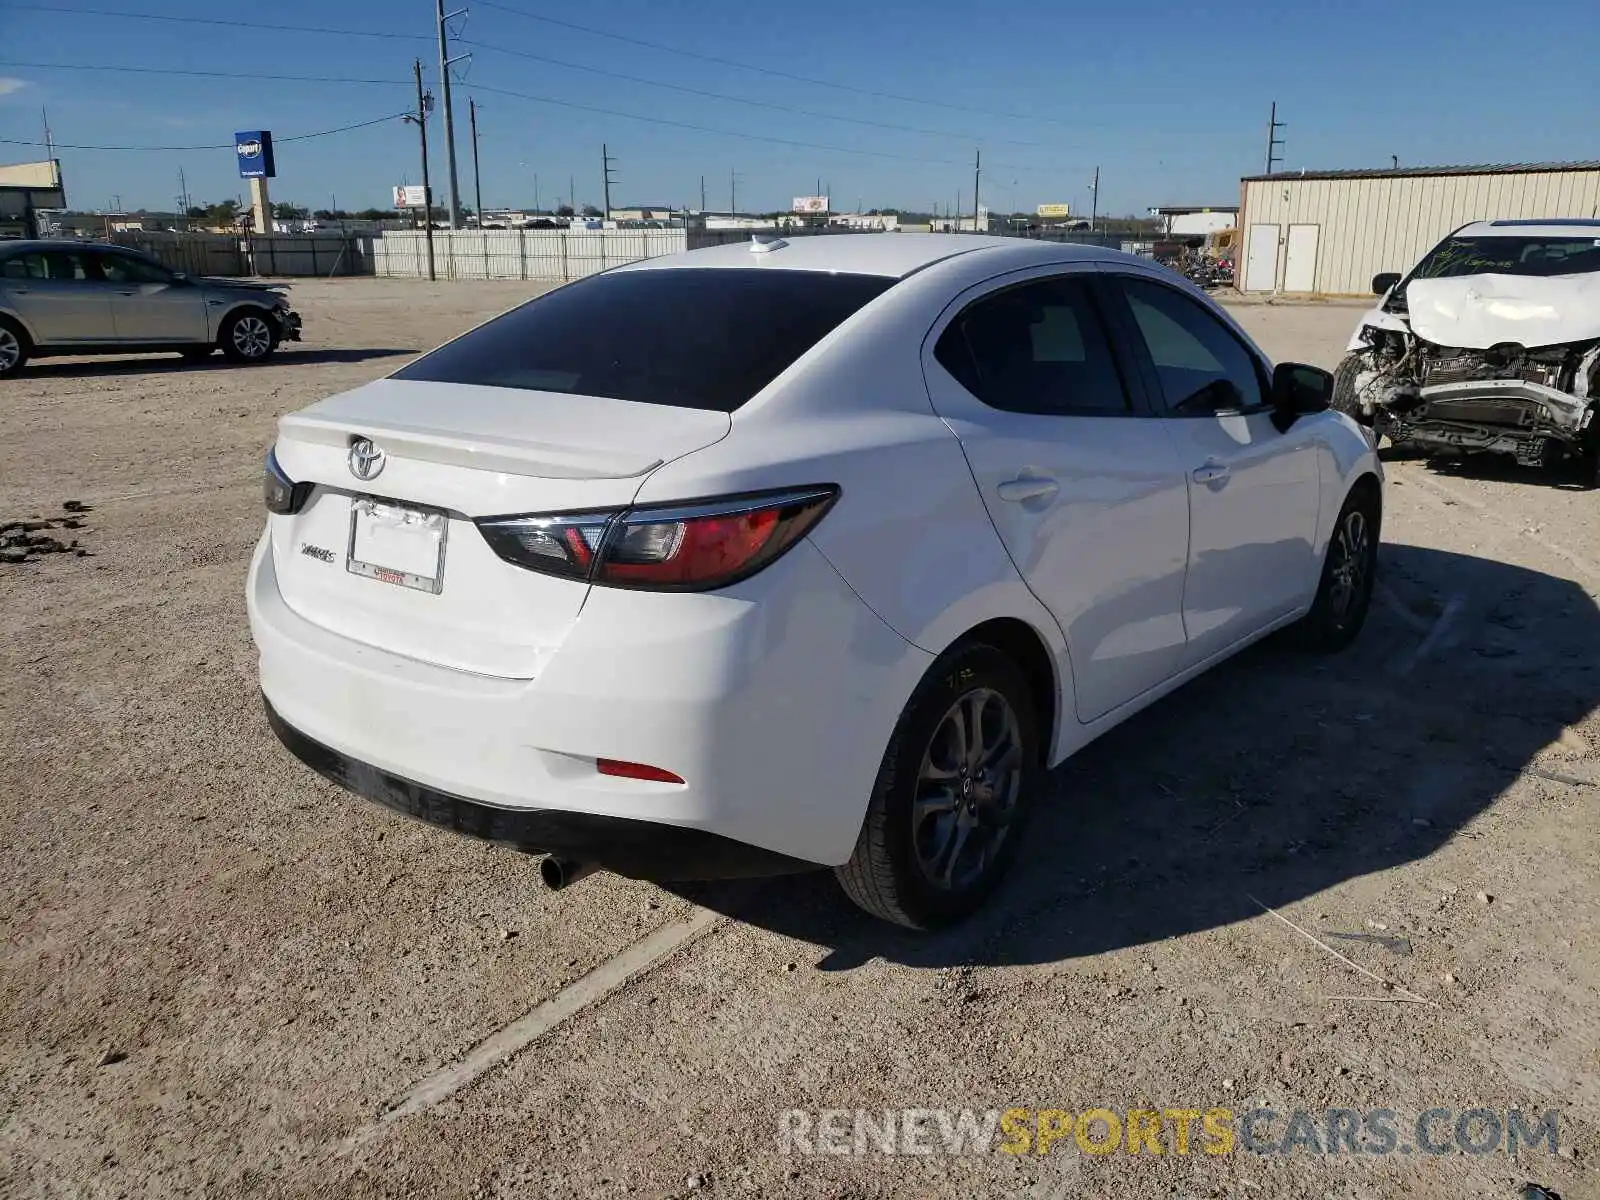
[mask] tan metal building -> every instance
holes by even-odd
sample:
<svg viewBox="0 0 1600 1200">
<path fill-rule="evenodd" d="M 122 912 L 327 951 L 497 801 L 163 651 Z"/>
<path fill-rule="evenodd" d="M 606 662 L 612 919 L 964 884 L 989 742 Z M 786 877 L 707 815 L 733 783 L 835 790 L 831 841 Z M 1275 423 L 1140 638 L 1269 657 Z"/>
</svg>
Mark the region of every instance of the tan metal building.
<svg viewBox="0 0 1600 1200">
<path fill-rule="evenodd" d="M 1427 250 L 1455 229 L 1473 220 L 1550 217 L 1593 218 L 1600 216 L 1600 162 L 1585 162 L 1289 172 L 1245 177 L 1241 182 L 1240 230 L 1244 241 L 1239 283 L 1242 291 L 1365 295 L 1376 273 L 1409 270 Z"/>
</svg>

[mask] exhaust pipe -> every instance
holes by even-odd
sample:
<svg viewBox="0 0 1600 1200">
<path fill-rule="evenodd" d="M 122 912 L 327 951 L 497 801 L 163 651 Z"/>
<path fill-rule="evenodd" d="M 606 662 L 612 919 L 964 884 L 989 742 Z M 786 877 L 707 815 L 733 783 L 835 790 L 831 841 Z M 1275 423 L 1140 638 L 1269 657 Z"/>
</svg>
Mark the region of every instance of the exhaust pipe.
<svg viewBox="0 0 1600 1200">
<path fill-rule="evenodd" d="M 549 854 L 539 864 L 540 879 L 550 891 L 559 891 L 577 882 L 600 869 L 597 864 L 573 861 Z"/>
</svg>

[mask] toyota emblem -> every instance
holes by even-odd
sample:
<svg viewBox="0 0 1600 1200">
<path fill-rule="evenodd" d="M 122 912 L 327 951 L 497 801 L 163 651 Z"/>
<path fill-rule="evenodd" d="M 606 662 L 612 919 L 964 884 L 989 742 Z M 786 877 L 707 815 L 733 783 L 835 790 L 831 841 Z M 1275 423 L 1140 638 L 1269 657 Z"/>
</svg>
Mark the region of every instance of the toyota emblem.
<svg viewBox="0 0 1600 1200">
<path fill-rule="evenodd" d="M 359 480 L 368 481 L 377 477 L 383 470 L 386 460 L 386 454 L 368 438 L 357 438 L 352 441 L 348 455 L 348 463 L 351 473 Z"/>
</svg>

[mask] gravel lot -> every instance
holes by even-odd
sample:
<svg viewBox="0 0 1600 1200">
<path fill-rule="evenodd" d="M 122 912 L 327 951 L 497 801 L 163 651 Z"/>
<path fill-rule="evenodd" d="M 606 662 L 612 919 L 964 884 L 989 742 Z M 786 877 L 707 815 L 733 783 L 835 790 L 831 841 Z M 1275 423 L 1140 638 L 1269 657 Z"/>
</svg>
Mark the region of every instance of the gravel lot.
<svg viewBox="0 0 1600 1200">
<path fill-rule="evenodd" d="M 529 294 L 534 286 L 351 280 L 297 286 L 308 337 L 259 369 L 182 366 L 176 358 L 44 361 L 0 387 L 0 520 L 69 518 L 64 501 L 91 509 L 47 534 L 85 550 L 0 566 L 0 809 L 10 841 L 0 866 L 0 1194 L 64 1196 L 721 1196 L 1514 1197 L 1532 1180 L 1571 1198 L 1600 1195 L 1600 913 L 1600 721 L 1600 497 L 1526 471 L 1392 461 L 1379 603 L 1358 647 L 1329 661 L 1262 645 L 1123 726 L 1058 770 L 1020 871 L 981 919 L 940 936 L 912 938 L 869 921 L 822 876 L 674 892 L 600 875 L 556 895 L 539 890 L 532 860 L 409 823 L 318 781 L 281 751 L 262 718 L 241 591 L 247 558 L 261 527 L 260 460 L 278 415 L 376 376 Z M 1412 1115 L 1434 1107 L 1558 1113 L 1562 1152 L 1339 1155 L 1081 1154 L 1069 1137 L 1046 1156 L 782 1155 L 777 1134 L 784 1109 L 1255 1108 L 1392 1108 L 1408 1134 Z M 1241 304 L 1238 316 L 1273 356 L 1335 365 L 1356 309 Z"/>
</svg>

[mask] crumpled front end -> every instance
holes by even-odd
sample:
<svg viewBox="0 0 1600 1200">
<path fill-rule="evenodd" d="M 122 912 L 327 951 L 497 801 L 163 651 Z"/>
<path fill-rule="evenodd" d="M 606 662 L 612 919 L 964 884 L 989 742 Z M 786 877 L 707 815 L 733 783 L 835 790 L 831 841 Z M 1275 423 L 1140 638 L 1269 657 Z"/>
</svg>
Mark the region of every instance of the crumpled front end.
<svg viewBox="0 0 1600 1200">
<path fill-rule="evenodd" d="M 1381 321 L 1369 320 L 1359 333 L 1347 366 L 1359 412 L 1379 432 L 1427 451 L 1499 452 L 1528 465 L 1554 465 L 1569 457 L 1593 453 L 1600 434 L 1595 411 L 1600 403 L 1600 292 L 1562 278 L 1516 279 L 1517 296 L 1510 296 L 1499 275 L 1414 280 L 1398 305 L 1393 297 Z M 1534 345 L 1523 341 L 1565 335 L 1573 340 Z"/>
</svg>

